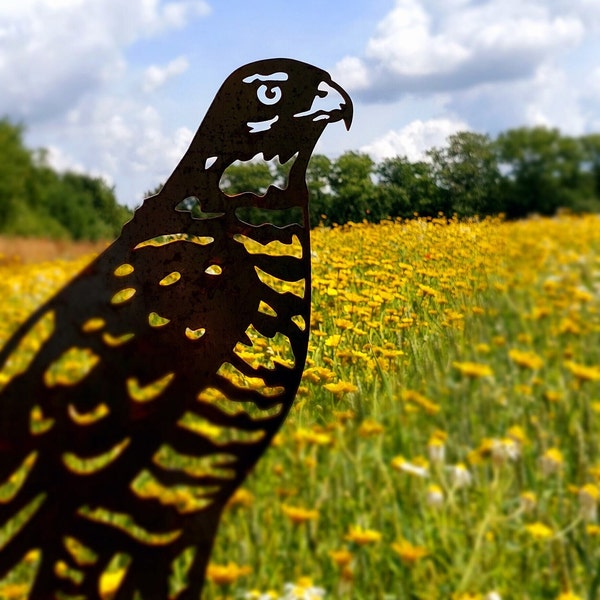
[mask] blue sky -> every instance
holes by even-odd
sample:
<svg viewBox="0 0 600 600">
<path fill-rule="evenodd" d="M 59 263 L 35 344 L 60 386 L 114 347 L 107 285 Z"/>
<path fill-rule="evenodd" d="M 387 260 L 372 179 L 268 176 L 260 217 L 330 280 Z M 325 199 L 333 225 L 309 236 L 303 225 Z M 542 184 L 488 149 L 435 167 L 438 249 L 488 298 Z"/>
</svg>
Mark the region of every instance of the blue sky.
<svg viewBox="0 0 600 600">
<path fill-rule="evenodd" d="M 449 133 L 466 129 L 492 134 L 521 125 L 547 125 L 574 135 L 600 131 L 600 0 L 366 0 L 282 2 L 259 0 L 21 0 L 0 2 L 0 114 L 27 125 L 26 142 L 32 147 L 46 147 L 50 161 L 57 169 L 73 169 L 105 177 L 115 188 L 119 201 L 134 206 L 140 203 L 144 192 L 164 180 L 178 162 L 219 86 L 233 69 L 253 60 L 279 56 L 296 58 L 328 70 L 355 100 L 355 119 L 349 134 L 340 123 L 327 129 L 316 150 L 334 157 L 349 149 L 368 152 L 376 160 L 399 154 L 418 160 L 430 146 L 443 144 Z"/>
</svg>

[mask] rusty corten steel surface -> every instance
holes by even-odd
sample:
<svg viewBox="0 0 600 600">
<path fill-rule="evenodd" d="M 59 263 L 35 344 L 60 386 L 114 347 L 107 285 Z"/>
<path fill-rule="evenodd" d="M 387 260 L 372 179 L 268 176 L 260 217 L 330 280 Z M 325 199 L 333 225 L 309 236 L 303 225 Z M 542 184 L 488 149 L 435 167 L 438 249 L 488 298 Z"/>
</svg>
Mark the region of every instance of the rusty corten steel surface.
<svg viewBox="0 0 600 600">
<path fill-rule="evenodd" d="M 0 578 L 18 563 L 30 549 L 40 549 L 41 559 L 29 598 L 36 600 L 64 597 L 99 598 L 99 579 L 116 554 L 128 565 L 115 599 L 164 599 L 174 596 L 167 583 L 175 561 L 188 551 L 187 586 L 175 596 L 180 599 L 198 599 L 221 511 L 278 431 L 293 401 L 305 363 L 310 321 L 310 259 L 306 167 L 316 142 L 328 123 L 343 120 L 349 128 L 353 106 L 347 94 L 321 69 L 290 59 L 270 59 L 249 64 L 233 72 L 218 92 L 190 147 L 160 193 L 145 200 L 118 239 L 21 326 L 0 353 L 2 367 L 30 331 L 45 324 L 51 331 L 24 372 L 12 378 L 0 393 L 0 486 L 12 478 L 13 484 L 0 499 L 0 528 L 21 511 L 22 527 L 0 542 Z M 224 170 L 236 160 L 248 161 L 261 152 L 266 161 L 278 156 L 281 164 L 295 157 L 285 190 L 271 185 L 263 197 L 248 192 L 230 197 L 219 188 Z M 249 225 L 236 215 L 237 208 L 302 209 L 302 223 Z M 291 361 L 272 362 L 264 352 L 254 361 L 242 352 L 260 335 L 272 338 L 281 333 L 289 342 Z M 275 256 L 267 245 L 274 240 L 302 250 L 295 255 Z M 296 293 L 283 290 L 263 273 L 271 274 L 280 283 L 296 282 Z M 80 365 L 67 379 L 59 372 Z M 174 493 L 186 488 L 188 503 Z M 225 441 L 212 439 L 216 427 Z M 248 250 L 251 239 L 263 246 Z"/>
</svg>

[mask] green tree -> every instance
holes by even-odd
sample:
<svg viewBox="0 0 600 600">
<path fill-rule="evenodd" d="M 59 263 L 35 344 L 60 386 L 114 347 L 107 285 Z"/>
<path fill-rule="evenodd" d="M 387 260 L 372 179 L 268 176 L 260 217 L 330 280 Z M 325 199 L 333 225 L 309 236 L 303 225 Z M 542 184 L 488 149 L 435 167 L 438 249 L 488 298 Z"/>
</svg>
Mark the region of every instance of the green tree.
<svg viewBox="0 0 600 600">
<path fill-rule="evenodd" d="M 23 129 L 22 125 L 14 125 L 3 118 L 0 122 L 0 230 L 6 231 L 10 224 L 14 220 L 19 206 L 27 202 L 27 187 L 26 183 L 30 178 L 33 167 L 30 153 L 25 148 L 22 141 Z"/>
<path fill-rule="evenodd" d="M 310 197 L 309 204 L 310 226 L 315 227 L 324 219 L 323 215 L 327 214 L 332 197 L 331 188 L 329 183 L 332 165 L 331 161 L 327 156 L 320 154 L 316 154 L 311 157 L 308 165 L 306 175 L 306 179 Z"/>
<path fill-rule="evenodd" d="M 288 164 L 282 165 L 271 165 L 266 162 L 237 162 L 227 167 L 220 181 L 220 187 L 228 196 L 248 192 L 261 196 L 266 193 L 271 184 L 283 188 L 287 185 L 287 176 L 292 161 Z M 255 225 L 271 223 L 281 227 L 291 223 L 302 223 L 302 211 L 300 207 L 294 207 L 287 209 L 269 209 L 254 207 L 244 207 L 236 209 L 236 215 L 245 222 Z"/>
<path fill-rule="evenodd" d="M 2 119 L 0 123 L 0 232 L 13 235 L 38 236 L 58 238 L 91 239 L 107 239 L 117 236 L 122 225 L 131 213 L 128 209 L 117 204 L 113 189 L 109 188 L 103 180 L 86 175 L 73 173 L 57 174 L 47 163 L 45 150 L 31 151 L 23 145 L 23 127 Z"/>
<path fill-rule="evenodd" d="M 581 187 L 583 196 L 587 200 L 580 200 L 580 204 L 583 204 L 583 209 L 596 211 L 600 211 L 600 134 L 589 134 L 580 139 L 582 155 L 581 175 L 582 179 Z M 576 205 L 575 209 L 579 208 Z"/>
<path fill-rule="evenodd" d="M 499 186 L 501 177 L 494 145 L 488 135 L 464 131 L 449 136 L 447 146 L 440 148 L 434 148 L 426 152 L 432 163 L 432 172 L 443 199 L 443 207 L 461 217 L 502 212 L 503 208 L 499 201 Z"/>
<path fill-rule="evenodd" d="M 66 202 L 55 195 L 49 196 L 46 203 L 54 216 L 63 226 L 67 227 L 74 239 L 78 240 L 87 239 L 95 240 L 102 239 L 109 239 L 118 235 L 123 224 L 131 215 L 130 211 L 116 203 L 114 192 L 101 178 L 93 177 L 87 175 L 68 172 L 61 176 L 61 191 L 70 201 Z"/>
<path fill-rule="evenodd" d="M 41 201 L 40 192 L 45 185 L 52 186 L 58 179 L 54 172 L 40 171 L 34 156 L 24 145 L 23 140 L 24 126 L 10 123 L 6 118 L 0 121 L 0 232 L 11 235 L 40 236 L 59 238 L 69 238 L 69 233 L 51 215 Z"/>
<path fill-rule="evenodd" d="M 407 157 L 395 157 L 386 159 L 377 165 L 376 170 L 380 193 L 387 197 L 386 203 L 389 207 L 390 216 L 407 218 L 411 217 L 416 213 L 423 216 L 434 216 L 447 210 L 433 176 L 431 164 L 423 161 L 410 162 Z"/>
<path fill-rule="evenodd" d="M 243 163 L 235 163 L 229 166 L 225 171 L 221 179 L 220 186 L 225 193 L 232 195 L 249 192 L 259 195 L 264 194 L 269 186 L 273 181 L 273 175 L 267 163 L 263 162 L 247 162 Z"/>
<path fill-rule="evenodd" d="M 372 177 L 374 173 L 375 164 L 368 154 L 356 152 L 346 152 L 333 163 L 329 177 L 329 184 L 333 193 L 327 211 L 327 222 L 342 224 L 349 221 L 360 222 L 366 219 L 370 221 L 378 221 L 385 217 L 389 214 L 382 195 L 377 193 L 377 189 Z"/>
<path fill-rule="evenodd" d="M 508 215 L 512 217 L 522 217 L 531 213 L 554 214 L 558 208 L 572 206 L 582 194 L 583 179 L 581 169 L 583 158 L 582 144 L 576 139 L 561 136 L 559 130 L 542 127 L 526 128 L 510 129 L 499 135 L 496 141 L 497 152 L 504 173 L 503 192 Z"/>
</svg>

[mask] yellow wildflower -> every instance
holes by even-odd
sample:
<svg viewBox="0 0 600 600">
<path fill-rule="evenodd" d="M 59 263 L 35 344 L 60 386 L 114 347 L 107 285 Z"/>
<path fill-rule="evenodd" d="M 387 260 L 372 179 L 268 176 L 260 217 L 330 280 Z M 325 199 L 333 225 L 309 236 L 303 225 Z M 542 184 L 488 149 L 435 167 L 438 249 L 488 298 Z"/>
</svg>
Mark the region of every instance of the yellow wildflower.
<svg viewBox="0 0 600 600">
<path fill-rule="evenodd" d="M 248 566 L 240 566 L 231 561 L 226 565 L 221 565 L 210 563 L 207 568 L 206 575 L 207 579 L 217 585 L 229 585 L 251 572 L 251 568 Z"/>
<path fill-rule="evenodd" d="M 296 442 L 301 445 L 304 444 L 310 444 L 318 446 L 325 446 L 329 445 L 333 442 L 331 435 L 328 434 L 317 429 L 308 429 L 299 427 L 294 433 L 293 437 Z"/>
<path fill-rule="evenodd" d="M 337 396 L 340 396 L 347 393 L 355 392 L 359 389 L 357 386 L 348 382 L 340 381 L 336 383 L 330 383 L 324 384 L 324 388 Z"/>
<path fill-rule="evenodd" d="M 342 424 L 349 420 L 353 419 L 355 417 L 355 413 L 351 410 L 339 411 L 334 410 L 333 413 L 339 423 Z"/>
<path fill-rule="evenodd" d="M 349 550 L 345 549 L 330 551 L 329 554 L 335 564 L 340 567 L 345 567 L 351 563 L 353 556 Z"/>
<path fill-rule="evenodd" d="M 562 593 L 555 599 L 558 600 L 583 600 L 582 596 L 577 595 L 570 591 L 567 591 Z"/>
<path fill-rule="evenodd" d="M 564 364 L 569 370 L 578 380 L 582 381 L 600 381 L 600 366 L 587 366 L 576 363 L 572 361 L 568 361 Z"/>
<path fill-rule="evenodd" d="M 402 400 L 407 403 L 420 407 L 428 414 L 433 415 L 437 414 L 441 409 L 439 405 L 430 400 L 422 394 L 413 390 L 405 390 L 402 394 Z"/>
<path fill-rule="evenodd" d="M 523 351 L 516 349 L 511 349 L 509 352 L 509 357 L 514 363 L 520 367 L 538 371 L 544 364 L 543 359 L 538 355 L 532 351 Z"/>
<path fill-rule="evenodd" d="M 530 535 L 536 540 L 543 540 L 551 538 L 554 534 L 552 529 L 546 525 L 540 522 L 536 522 L 525 526 L 525 529 L 529 535 Z"/>
<path fill-rule="evenodd" d="M 385 431 L 383 425 L 374 420 L 369 418 L 364 420 L 361 424 L 358 429 L 358 435 L 364 438 L 375 436 Z"/>
<path fill-rule="evenodd" d="M 547 390 L 544 394 L 544 396 L 548 402 L 555 403 L 560 401 L 562 397 L 562 393 L 558 391 L 552 390 Z"/>
<path fill-rule="evenodd" d="M 562 468 L 564 461 L 562 453 L 558 448 L 552 447 L 545 452 L 540 459 L 540 467 L 543 475 L 547 476 L 556 473 Z"/>
<path fill-rule="evenodd" d="M 311 520 L 315 520 L 319 518 L 319 514 L 317 510 L 313 510 L 305 509 L 301 507 L 284 504 L 282 506 L 282 512 L 295 524 L 301 524 Z"/>
<path fill-rule="evenodd" d="M 371 529 L 365 529 L 359 526 L 350 526 L 349 533 L 345 537 L 346 540 L 353 542 L 361 546 L 375 543 L 380 541 L 382 534 L 378 531 Z"/>
<path fill-rule="evenodd" d="M 269 590 L 265 592 L 255 589 L 248 591 L 244 596 L 245 600 L 276 600 L 279 598 L 279 594 L 273 590 Z"/>
<path fill-rule="evenodd" d="M 523 447 L 527 441 L 527 437 L 522 427 L 518 425 L 516 425 L 509 428 L 507 432 L 507 437 L 513 440 Z"/>
<path fill-rule="evenodd" d="M 392 549 L 398 554 L 402 562 L 408 565 L 413 565 L 421 559 L 429 554 L 428 550 L 424 547 L 414 545 L 404 538 L 391 545 Z"/>
<path fill-rule="evenodd" d="M 589 536 L 594 536 L 592 537 L 600 536 L 600 525 L 596 524 L 591 524 L 591 523 L 586 525 L 586 531 Z"/>
<path fill-rule="evenodd" d="M 234 507 L 236 506 L 247 507 L 251 506 L 254 500 L 254 495 L 248 490 L 244 488 L 238 488 L 234 493 L 229 500 L 227 504 L 228 507 Z"/>
<path fill-rule="evenodd" d="M 525 512 L 529 512 L 534 509 L 537 503 L 537 497 L 535 493 L 531 491 L 523 491 L 520 496 L 520 503 L 521 509 Z"/>
<path fill-rule="evenodd" d="M 473 362 L 460 362 L 454 361 L 453 365 L 461 374 L 471 378 L 476 378 L 489 377 L 494 375 L 493 371 L 489 365 Z"/>
<path fill-rule="evenodd" d="M 337 347 L 339 344 L 341 339 L 341 335 L 339 334 L 334 334 L 330 336 L 329 336 L 325 342 L 325 345 L 329 347 Z"/>
</svg>

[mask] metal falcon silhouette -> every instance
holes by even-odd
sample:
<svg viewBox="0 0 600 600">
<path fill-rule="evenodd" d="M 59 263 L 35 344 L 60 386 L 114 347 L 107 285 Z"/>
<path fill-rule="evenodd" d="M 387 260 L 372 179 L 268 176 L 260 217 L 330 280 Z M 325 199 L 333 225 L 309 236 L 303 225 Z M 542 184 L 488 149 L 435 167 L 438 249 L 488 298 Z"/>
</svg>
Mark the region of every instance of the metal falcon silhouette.
<svg viewBox="0 0 600 600">
<path fill-rule="evenodd" d="M 29 550 L 38 549 L 41 556 L 29 597 L 36 600 L 74 597 L 100 599 L 99 580 L 116 558 L 126 567 L 114 599 L 198 599 L 221 512 L 229 498 L 253 467 L 286 417 L 297 391 L 306 357 L 310 318 L 310 264 L 308 198 L 305 173 L 313 148 L 327 124 L 342 120 L 349 129 L 353 106 L 346 92 L 323 70 L 292 59 L 270 59 L 249 64 L 235 71 L 222 85 L 182 160 L 157 195 L 147 198 L 112 245 L 25 321 L 0 352 L 0 369 L 31 336 L 44 339 L 25 369 L 12 377 L 0 392 L 0 529 L 0 578 L 18 564 Z M 261 154 L 265 160 L 293 161 L 285 186 L 270 186 L 262 196 L 249 193 L 228 196 L 222 182 L 226 168 L 236 161 L 248 161 Z M 251 225 L 242 216 L 249 207 L 281 211 L 301 210 L 301 223 Z M 290 349 L 287 360 L 273 359 L 261 350 L 260 338 L 277 338 Z M 169 588 L 169 576 L 184 554 L 187 558 L 186 584 L 175 590 Z"/>
</svg>

